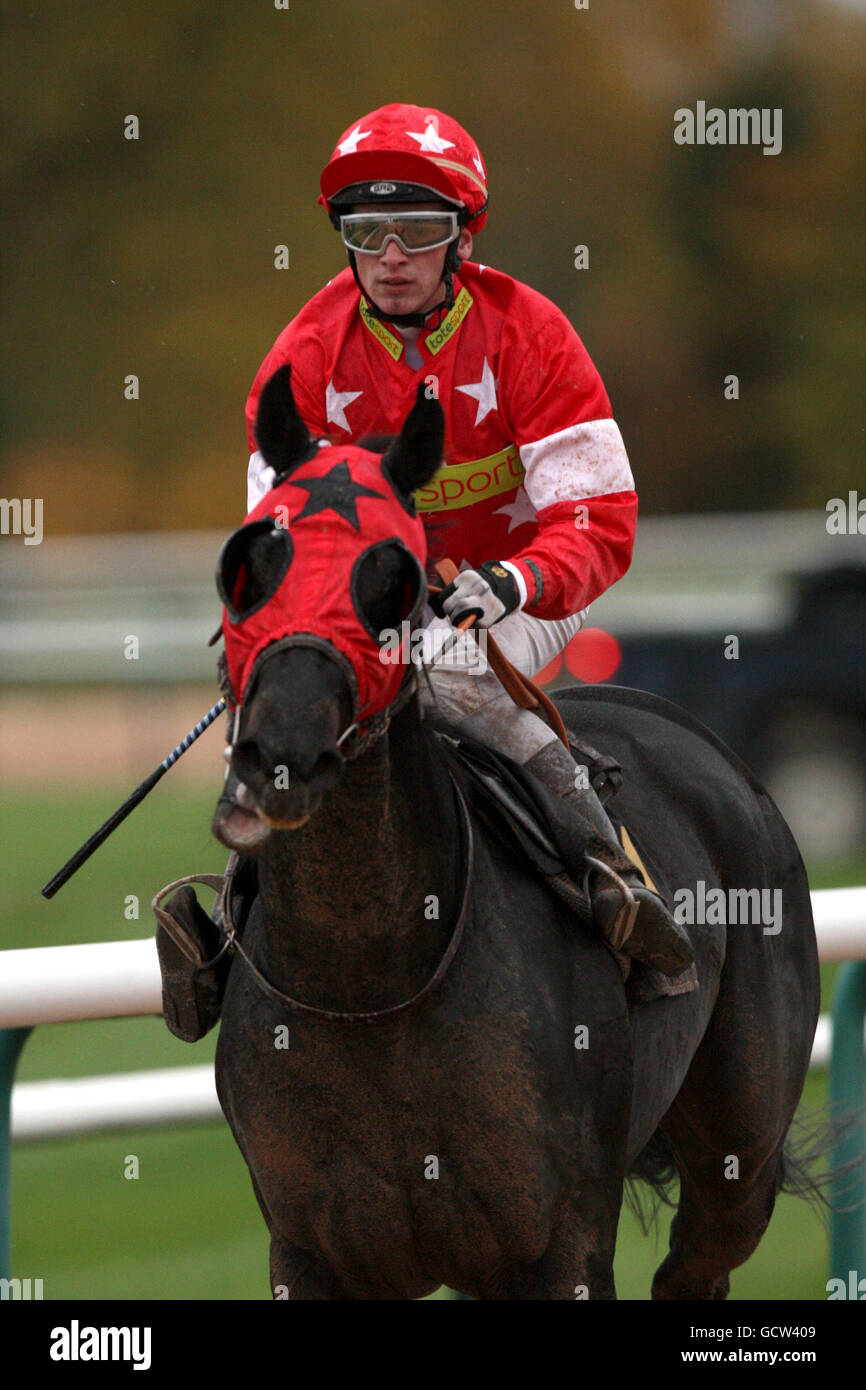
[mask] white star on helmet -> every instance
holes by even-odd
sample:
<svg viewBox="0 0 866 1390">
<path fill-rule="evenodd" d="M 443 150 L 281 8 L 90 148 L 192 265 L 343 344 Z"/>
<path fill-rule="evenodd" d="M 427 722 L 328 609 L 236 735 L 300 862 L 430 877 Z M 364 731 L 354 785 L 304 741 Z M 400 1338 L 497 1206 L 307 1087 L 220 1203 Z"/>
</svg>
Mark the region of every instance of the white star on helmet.
<svg viewBox="0 0 866 1390">
<path fill-rule="evenodd" d="M 434 126 L 430 123 L 423 133 L 407 131 L 407 135 L 419 142 L 419 148 L 427 152 L 440 153 L 449 148 L 453 148 L 455 143 L 440 136 Z"/>
<path fill-rule="evenodd" d="M 338 146 L 341 155 L 357 152 L 358 143 L 362 140 L 369 137 L 372 132 L 361 132 L 361 122 L 352 131 Z"/>
</svg>

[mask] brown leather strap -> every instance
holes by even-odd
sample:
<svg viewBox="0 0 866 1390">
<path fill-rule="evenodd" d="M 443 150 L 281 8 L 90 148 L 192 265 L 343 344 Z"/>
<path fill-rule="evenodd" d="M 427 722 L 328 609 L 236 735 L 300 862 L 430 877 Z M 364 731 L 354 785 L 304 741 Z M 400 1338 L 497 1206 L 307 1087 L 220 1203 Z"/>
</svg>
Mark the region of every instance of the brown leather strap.
<svg viewBox="0 0 866 1390">
<path fill-rule="evenodd" d="M 521 672 L 504 656 L 488 627 L 487 632 L 487 655 L 491 666 L 506 691 L 518 707 L 538 710 L 539 716 L 546 721 L 569 751 L 569 744 L 567 732 L 558 710 L 547 695 L 532 679 Z M 446 586 L 457 578 L 459 572 L 453 560 L 446 558 L 436 564 L 436 570 Z M 459 626 L 463 628 L 473 625 L 473 619 L 464 619 Z"/>
<path fill-rule="evenodd" d="M 185 957 L 200 971 L 216 963 L 225 951 L 227 943 L 223 944 L 216 956 L 209 960 L 202 959 L 198 945 L 183 928 L 161 905 L 163 899 L 170 893 L 187 884 L 202 884 L 217 891 L 219 905 L 224 905 L 232 875 L 202 874 L 187 875 L 166 885 L 152 899 L 152 909 L 158 922 Z M 237 855 L 231 854 L 228 865 L 237 864 Z"/>
</svg>

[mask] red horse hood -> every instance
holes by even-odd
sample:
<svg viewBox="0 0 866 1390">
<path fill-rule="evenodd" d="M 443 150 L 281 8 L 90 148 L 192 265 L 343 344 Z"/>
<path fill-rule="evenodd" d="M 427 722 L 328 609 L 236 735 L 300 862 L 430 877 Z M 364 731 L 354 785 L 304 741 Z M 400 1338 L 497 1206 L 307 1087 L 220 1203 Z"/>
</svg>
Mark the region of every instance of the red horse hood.
<svg viewBox="0 0 866 1390">
<path fill-rule="evenodd" d="M 425 595 L 426 536 L 413 505 L 399 494 L 383 469 L 381 456 L 355 446 L 324 446 L 311 459 L 297 466 L 263 498 L 223 547 L 217 566 L 217 584 L 224 603 L 223 630 L 229 678 L 236 705 L 242 703 L 257 656 L 269 645 L 287 636 L 309 634 L 328 642 L 350 662 L 357 684 L 357 717 L 366 718 L 386 708 L 395 697 L 405 673 L 404 664 L 381 660 L 381 640 L 358 607 L 358 584 L 361 567 L 373 561 L 378 546 L 400 544 L 415 557 L 418 581 L 404 597 L 403 618 L 416 616 Z M 267 537 L 267 582 L 263 585 L 250 549 L 262 537 Z"/>
</svg>

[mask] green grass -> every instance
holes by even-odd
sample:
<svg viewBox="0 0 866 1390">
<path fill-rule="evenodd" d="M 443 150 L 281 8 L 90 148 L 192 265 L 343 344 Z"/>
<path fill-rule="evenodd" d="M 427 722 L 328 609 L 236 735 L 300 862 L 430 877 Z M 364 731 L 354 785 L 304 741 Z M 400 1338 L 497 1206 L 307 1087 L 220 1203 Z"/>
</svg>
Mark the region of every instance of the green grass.
<svg viewBox="0 0 866 1390">
<path fill-rule="evenodd" d="M 15 1147 L 13 1167 L 13 1274 L 43 1279 L 46 1299 L 268 1299 L 268 1240 L 243 1161 L 226 1126 L 220 1123 Z M 4 889 L 0 915 L 0 948 L 131 938 L 151 935 L 150 897 L 162 884 L 189 871 L 221 871 L 226 856 L 207 831 L 212 797 L 162 784 L 51 903 L 40 898 L 40 887 L 125 795 L 123 787 L 82 794 L 16 794 L 0 812 L 0 842 L 4 847 Z M 147 1018 L 47 1026 L 34 1030 L 23 1052 L 18 1079 L 76 1076 L 206 1062 L 213 1057 L 215 1034 L 191 1048 L 172 1038 L 160 1020 Z M 803 1201 L 783 1196 L 759 1250 L 732 1278 L 732 1298 L 824 1299 L 827 1274 L 827 1236 L 819 1216 Z M 644 1238 L 630 1213 L 623 1214 L 616 1260 L 617 1286 L 622 1299 L 647 1299 L 653 1272 L 665 1253 L 670 1213 L 664 1209 L 657 1231 Z M 813 887 L 866 882 L 866 862 L 833 868 L 813 878 Z M 807 1104 L 820 1107 L 826 1099 L 826 1077 L 813 1074 L 807 1085 Z M 139 920 L 124 917 L 125 898 L 134 893 L 140 901 Z M 123 1177 L 128 1155 L 139 1159 L 139 1178 Z M 835 966 L 822 969 L 826 1010 Z"/>
<path fill-rule="evenodd" d="M 151 937 L 155 925 L 150 906 L 151 898 L 165 883 L 190 872 L 223 872 L 227 855 L 209 834 L 209 820 L 217 794 L 173 790 L 167 778 L 51 900 L 42 899 L 40 888 L 70 855 L 125 797 L 124 789 L 112 786 L 72 796 L 19 794 L 7 800 L 0 812 L 0 842 L 4 847 L 4 890 L 0 913 L 0 949 Z M 204 1062 L 214 1055 L 215 1035 L 192 1048 L 173 1038 L 160 1019 L 136 1018 L 37 1028 L 26 1045 L 18 1073 L 20 1080 L 75 1076 Z M 127 918 L 127 899 L 137 897 L 139 918 Z M 209 906 L 212 896 L 202 888 L 201 901 Z"/>
</svg>

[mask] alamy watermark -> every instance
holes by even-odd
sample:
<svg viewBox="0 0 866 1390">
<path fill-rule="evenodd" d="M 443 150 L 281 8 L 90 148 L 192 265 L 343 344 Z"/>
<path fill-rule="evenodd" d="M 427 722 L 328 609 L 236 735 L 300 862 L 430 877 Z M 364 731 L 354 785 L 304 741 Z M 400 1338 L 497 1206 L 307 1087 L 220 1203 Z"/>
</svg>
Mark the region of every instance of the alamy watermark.
<svg viewBox="0 0 866 1390">
<path fill-rule="evenodd" d="M 0 498 L 0 535 L 23 536 L 25 545 L 40 545 L 43 538 L 43 498 Z"/>
<path fill-rule="evenodd" d="M 763 155 L 778 155 L 782 148 L 782 108 L 707 108 L 706 101 L 698 100 L 695 108 L 678 108 L 674 114 L 674 141 L 680 145 L 763 145 Z"/>
<path fill-rule="evenodd" d="M 487 629 L 473 629 L 471 634 L 459 633 L 456 629 L 430 626 L 426 628 L 412 628 L 408 620 L 403 619 L 399 628 L 382 629 L 377 637 L 380 645 L 379 658 L 383 665 L 431 663 L 438 668 L 454 667 L 482 674 L 487 670 Z M 450 638 L 458 639 L 446 646 Z"/>
<path fill-rule="evenodd" d="M 131 1362 L 134 1370 L 148 1370 L 151 1365 L 151 1349 L 152 1329 L 147 1326 L 81 1326 L 77 1319 L 73 1319 L 69 1326 L 58 1326 L 52 1329 L 49 1356 L 54 1361 L 120 1361 Z"/>
<path fill-rule="evenodd" d="M 866 1277 L 861 1277 L 858 1270 L 849 1270 L 847 1280 L 841 1277 L 830 1278 L 825 1285 L 828 1301 L 840 1300 L 861 1301 L 866 1300 Z"/>
<path fill-rule="evenodd" d="M 827 515 L 825 525 L 829 535 L 866 535 L 866 497 L 861 498 L 855 489 L 847 493 L 847 499 L 837 497 L 829 499 L 825 507 Z"/>
<path fill-rule="evenodd" d="M 43 1300 L 43 1278 L 0 1278 L 0 1301 L 20 1301 Z"/>
<path fill-rule="evenodd" d="M 681 888 L 674 892 L 674 919 L 678 924 L 739 925 L 763 925 L 763 935 L 777 935 L 782 929 L 782 889 L 734 888 L 726 890 L 720 887 L 708 887 L 705 881 L 697 880 L 695 889 Z"/>
</svg>

